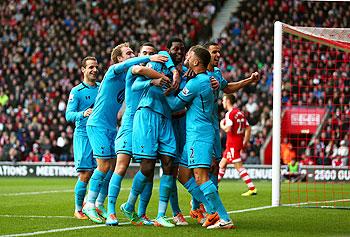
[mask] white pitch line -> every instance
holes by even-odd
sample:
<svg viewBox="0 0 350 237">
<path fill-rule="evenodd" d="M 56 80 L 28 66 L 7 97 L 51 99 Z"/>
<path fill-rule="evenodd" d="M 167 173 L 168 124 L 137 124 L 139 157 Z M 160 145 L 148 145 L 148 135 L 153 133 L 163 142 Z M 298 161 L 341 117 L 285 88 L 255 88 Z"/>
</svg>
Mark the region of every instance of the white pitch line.
<svg viewBox="0 0 350 237">
<path fill-rule="evenodd" d="M 328 203 L 343 202 L 349 202 L 350 200 L 350 199 L 340 199 L 336 200 L 332 200 L 318 201 L 314 201 L 299 203 L 286 204 L 282 204 L 282 206 L 297 206 L 302 205 L 315 204 Z"/>
<path fill-rule="evenodd" d="M 55 218 L 66 219 L 74 219 L 74 217 L 72 216 L 42 216 L 26 215 L 14 215 L 2 214 L 4 215 L 0 215 L 0 217 L 17 218 L 46 218 L 51 219 L 49 218 L 53 219 Z"/>
<path fill-rule="evenodd" d="M 74 190 L 70 189 L 68 190 L 54 190 L 46 191 L 30 192 L 13 193 L 1 194 L 0 195 L 1 196 L 16 196 L 33 195 L 37 195 L 44 194 L 55 193 L 72 192 L 74 192 Z"/>
<path fill-rule="evenodd" d="M 74 192 L 74 190 L 72 189 L 68 189 L 66 190 L 52 190 L 46 191 L 30 192 L 26 192 L 14 193 L 0 194 L 0 196 L 17 196 L 34 195 L 48 194 L 53 193 L 61 193 L 66 192 L 66 193 L 70 192 Z M 131 188 L 121 188 L 121 191 L 127 190 L 131 190 Z M 155 188 L 157 188 L 156 186 Z"/>
<path fill-rule="evenodd" d="M 74 219 L 74 217 L 72 216 L 42 216 L 24 215 L 0 215 L 0 217 L 17 218 L 50 218 L 55 219 L 53 218 L 70 219 Z M 272 207 L 273 206 L 263 206 L 261 207 L 253 208 L 240 210 L 232 211 L 228 212 L 228 214 L 240 213 L 250 211 L 255 211 L 259 210 L 268 209 Z M 186 216 L 184 217 L 188 218 L 191 216 Z"/>
<path fill-rule="evenodd" d="M 275 207 L 273 206 L 262 206 L 260 207 L 252 208 L 240 210 L 233 211 L 229 211 L 228 214 L 239 213 L 241 213 L 251 211 L 255 211 L 267 209 Z"/>
<path fill-rule="evenodd" d="M 5 235 L 1 235 L 0 237 L 8 237 L 27 236 L 40 235 L 42 234 L 53 233 L 69 231 L 76 230 L 93 228 L 104 227 L 109 227 L 105 225 L 91 225 L 89 226 L 80 226 L 67 228 L 55 229 L 50 230 L 33 232 L 16 234 Z M 227 212 L 230 214 L 233 213 L 241 213 L 245 212 L 261 210 L 271 208 L 274 206 L 263 206 L 261 207 L 251 208 L 247 209 L 232 211 Z M 124 223 L 119 223 L 119 225 L 128 225 L 131 223 L 129 222 L 122 222 Z M 186 216 L 184 217 L 188 218 L 191 216 Z"/>
<path fill-rule="evenodd" d="M 85 229 L 94 228 L 103 227 L 106 225 L 91 225 L 89 226 L 80 226 L 67 228 L 57 229 L 50 230 L 44 231 L 40 231 L 28 233 L 15 234 L 5 235 L 1 235 L 0 237 L 8 237 L 25 236 L 29 236 L 45 234 L 51 233 L 62 232 L 76 230 Z"/>
</svg>

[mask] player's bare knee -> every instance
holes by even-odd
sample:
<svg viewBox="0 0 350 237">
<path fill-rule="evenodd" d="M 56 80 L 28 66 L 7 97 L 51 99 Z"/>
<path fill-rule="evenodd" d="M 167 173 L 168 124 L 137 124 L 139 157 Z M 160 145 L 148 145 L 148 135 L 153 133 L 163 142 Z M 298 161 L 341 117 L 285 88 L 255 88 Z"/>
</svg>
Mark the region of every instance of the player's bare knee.
<svg viewBox="0 0 350 237">
<path fill-rule="evenodd" d="M 118 165 L 115 169 L 116 173 L 121 176 L 124 177 L 127 169 L 129 167 L 125 165 Z"/>
<path fill-rule="evenodd" d="M 152 176 L 153 178 L 154 173 L 154 169 L 156 160 L 152 160 L 144 159 L 141 161 L 140 168 L 140 169 L 143 175 L 145 175 L 149 180 Z"/>
<path fill-rule="evenodd" d="M 166 175 L 172 175 L 173 167 L 173 158 L 168 156 L 162 155 L 160 156 L 161 160 L 163 172 Z"/>
<path fill-rule="evenodd" d="M 97 169 L 102 172 L 105 173 L 107 173 L 109 171 L 110 167 L 110 162 L 109 160 L 97 159 Z"/>
<path fill-rule="evenodd" d="M 116 159 L 110 159 L 109 162 L 109 170 L 110 170 L 114 171 L 116 166 Z"/>
<path fill-rule="evenodd" d="M 204 177 L 200 176 L 196 175 L 198 176 L 195 176 L 195 180 L 197 185 L 200 185 L 206 182 L 207 180 L 208 182 L 208 179 Z"/>
<path fill-rule="evenodd" d="M 91 171 L 81 171 L 83 172 L 79 172 L 79 180 L 83 182 L 88 183 L 91 177 L 92 173 Z"/>
<path fill-rule="evenodd" d="M 243 166 L 241 162 L 236 162 L 238 163 L 234 163 L 234 166 L 236 170 L 238 170 L 242 168 Z"/>
</svg>

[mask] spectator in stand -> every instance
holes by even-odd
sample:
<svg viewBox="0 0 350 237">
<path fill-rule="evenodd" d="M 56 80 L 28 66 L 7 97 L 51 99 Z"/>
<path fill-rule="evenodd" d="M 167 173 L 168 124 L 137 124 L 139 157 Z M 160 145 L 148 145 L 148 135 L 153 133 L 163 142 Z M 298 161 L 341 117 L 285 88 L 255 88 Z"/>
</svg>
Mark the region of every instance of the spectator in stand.
<svg viewBox="0 0 350 237">
<path fill-rule="evenodd" d="M 293 158 L 288 164 L 285 172 L 283 175 L 283 177 L 291 182 L 293 182 L 302 181 L 305 177 L 305 175 L 301 173 L 301 167 L 300 163 L 295 159 L 297 158 Z"/>
<path fill-rule="evenodd" d="M 4 106 L 8 103 L 9 97 L 8 98 L 8 93 L 5 92 L 3 88 L 0 88 L 0 106 Z"/>
<path fill-rule="evenodd" d="M 35 153 L 31 151 L 25 159 L 26 162 L 39 162 L 39 158 Z"/>
<path fill-rule="evenodd" d="M 289 142 L 287 137 L 284 137 L 281 146 L 281 157 L 283 164 L 289 164 L 291 160 L 296 158 L 296 154 L 291 143 Z"/>
<path fill-rule="evenodd" d="M 335 140 L 330 140 L 328 144 L 325 149 L 326 157 L 327 157 L 333 160 L 334 159 L 337 157 L 338 153 L 338 149 L 334 141 Z"/>
<path fill-rule="evenodd" d="M 244 163 L 247 164 L 260 164 L 260 158 L 257 156 L 255 151 L 253 150 L 249 152 L 249 156 L 247 158 Z"/>
<path fill-rule="evenodd" d="M 301 155 L 300 165 L 313 165 L 315 164 L 314 159 L 311 158 L 304 153 Z"/>
<path fill-rule="evenodd" d="M 342 156 L 337 156 L 336 158 L 332 160 L 332 167 L 345 167 L 346 165 L 343 161 L 341 157 Z"/>
<path fill-rule="evenodd" d="M 41 161 L 45 163 L 50 163 L 55 162 L 55 158 L 53 154 L 49 152 L 51 151 L 48 149 L 46 149 L 45 152 L 42 157 Z"/>
<path fill-rule="evenodd" d="M 340 142 L 340 146 L 338 150 L 338 155 L 344 165 L 348 165 L 349 159 L 349 146 L 345 140 L 343 140 Z"/>
</svg>

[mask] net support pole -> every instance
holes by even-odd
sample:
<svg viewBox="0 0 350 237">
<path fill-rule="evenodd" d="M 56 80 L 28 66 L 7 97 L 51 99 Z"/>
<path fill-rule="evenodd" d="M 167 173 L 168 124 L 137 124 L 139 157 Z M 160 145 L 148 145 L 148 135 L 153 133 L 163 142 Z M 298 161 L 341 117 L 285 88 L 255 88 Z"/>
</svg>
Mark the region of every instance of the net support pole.
<svg viewBox="0 0 350 237">
<path fill-rule="evenodd" d="M 277 20 L 274 24 L 274 57 L 273 80 L 273 128 L 272 132 L 273 136 L 272 145 L 272 206 L 280 206 L 280 157 L 281 123 L 281 90 L 282 52 L 282 23 Z"/>
</svg>

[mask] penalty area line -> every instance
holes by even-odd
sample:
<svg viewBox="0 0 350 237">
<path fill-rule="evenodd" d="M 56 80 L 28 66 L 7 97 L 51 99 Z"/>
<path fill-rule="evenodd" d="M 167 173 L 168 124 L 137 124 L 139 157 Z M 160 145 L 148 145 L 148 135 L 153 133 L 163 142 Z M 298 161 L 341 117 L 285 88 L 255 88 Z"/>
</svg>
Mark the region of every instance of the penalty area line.
<svg viewBox="0 0 350 237">
<path fill-rule="evenodd" d="M 0 235 L 0 237 L 8 237 L 25 236 L 29 236 L 45 234 L 52 233 L 62 232 L 78 230 L 85 229 L 97 228 L 102 227 L 110 227 L 103 224 L 101 224 L 99 225 L 79 226 L 66 228 L 56 229 L 55 229 L 40 231 L 25 233 L 12 234 L 4 235 Z M 237 213 L 242 213 L 251 211 L 255 211 L 267 209 L 274 207 L 272 206 L 262 206 L 260 207 L 252 208 L 239 210 L 231 211 L 227 212 L 230 214 Z M 119 225 L 130 225 L 130 222 L 122 222 L 124 223 L 119 223 Z M 191 216 L 186 216 L 184 217 L 188 218 Z"/>
</svg>

